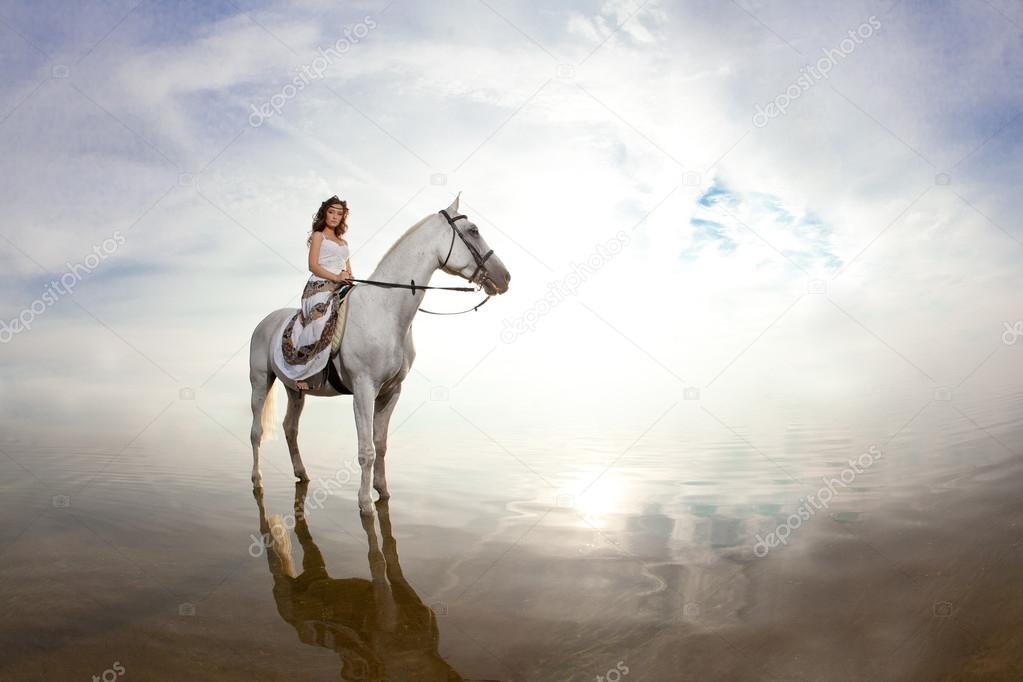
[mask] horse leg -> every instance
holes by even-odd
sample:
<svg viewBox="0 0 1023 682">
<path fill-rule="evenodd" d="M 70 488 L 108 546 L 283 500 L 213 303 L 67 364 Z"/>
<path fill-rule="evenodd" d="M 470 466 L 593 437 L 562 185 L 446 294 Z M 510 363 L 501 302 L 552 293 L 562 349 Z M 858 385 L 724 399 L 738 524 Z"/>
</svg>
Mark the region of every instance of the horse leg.
<svg viewBox="0 0 1023 682">
<path fill-rule="evenodd" d="M 324 571 L 325 560 L 318 546 L 312 536 L 308 525 L 304 507 L 308 489 L 308 483 L 304 482 L 296 483 L 294 503 L 295 533 L 299 540 L 303 555 L 302 559 L 303 573 L 313 574 Z"/>
<path fill-rule="evenodd" d="M 382 540 L 382 549 L 386 562 L 388 579 L 391 584 L 398 584 L 408 587 L 411 592 L 415 594 L 404 578 L 400 565 L 395 539 L 393 535 L 389 512 L 389 504 L 385 502 L 379 505 L 379 518 Z"/>
<path fill-rule="evenodd" d="M 262 488 L 262 480 L 259 462 L 259 451 L 263 433 L 263 414 L 267 401 L 268 395 L 273 389 L 273 383 L 277 377 L 265 370 L 250 370 L 251 396 L 251 407 L 253 419 L 250 435 L 250 439 L 253 451 L 253 466 L 251 476 L 254 489 Z M 271 398 L 270 403 L 271 408 L 273 403 Z"/>
<path fill-rule="evenodd" d="M 269 533 L 269 526 L 264 501 L 264 493 L 262 487 L 258 488 L 254 488 L 253 493 L 255 499 L 256 499 L 259 516 L 259 526 L 261 535 L 265 535 Z M 253 556 L 259 556 L 257 554 Z"/>
<path fill-rule="evenodd" d="M 375 405 L 374 430 L 375 460 L 373 480 L 373 486 L 378 493 L 381 500 L 385 500 L 390 497 L 387 487 L 385 467 L 389 421 L 398 400 L 401 390 L 400 384 L 387 394 L 377 397 Z"/>
<path fill-rule="evenodd" d="M 295 476 L 300 482 L 308 482 L 309 479 L 300 455 L 297 438 L 300 417 L 304 407 L 305 394 L 300 391 L 287 387 L 288 403 L 283 425 Z"/>
<path fill-rule="evenodd" d="M 375 607 L 375 624 L 383 633 L 394 633 L 397 629 L 399 622 L 399 608 L 388 580 L 388 570 L 384 555 L 381 551 L 374 522 L 373 515 L 362 516 L 362 522 L 367 538 L 369 551 L 368 555 L 371 575 L 373 596 L 372 601 Z M 382 502 L 380 506 L 385 510 L 387 502 Z"/>
<path fill-rule="evenodd" d="M 372 499 L 370 493 L 370 483 L 375 457 L 374 434 L 374 418 L 376 394 L 375 388 L 370 381 L 357 382 L 353 389 L 353 400 L 358 443 L 358 461 L 361 468 L 361 480 L 358 495 L 359 510 L 363 514 L 373 514 Z"/>
</svg>

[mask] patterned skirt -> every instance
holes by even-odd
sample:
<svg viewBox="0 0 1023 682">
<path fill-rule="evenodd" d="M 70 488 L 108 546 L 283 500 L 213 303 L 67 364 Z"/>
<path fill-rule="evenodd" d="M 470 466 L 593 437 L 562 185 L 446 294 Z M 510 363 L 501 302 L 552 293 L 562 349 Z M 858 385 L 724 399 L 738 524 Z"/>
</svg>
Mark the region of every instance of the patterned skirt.
<svg viewBox="0 0 1023 682">
<path fill-rule="evenodd" d="M 296 381 L 310 377 L 324 369 L 333 351 L 332 344 L 340 331 L 338 311 L 342 301 L 354 285 L 344 285 L 311 275 L 302 294 L 301 309 L 288 320 L 279 334 L 279 342 L 275 344 L 275 362 L 283 374 Z"/>
</svg>

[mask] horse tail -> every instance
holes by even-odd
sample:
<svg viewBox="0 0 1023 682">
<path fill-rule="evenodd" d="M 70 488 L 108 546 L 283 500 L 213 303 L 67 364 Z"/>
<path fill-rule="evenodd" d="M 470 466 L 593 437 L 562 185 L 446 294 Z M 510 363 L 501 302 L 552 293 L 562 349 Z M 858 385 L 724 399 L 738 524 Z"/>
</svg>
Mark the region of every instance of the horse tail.
<svg viewBox="0 0 1023 682">
<path fill-rule="evenodd" d="M 270 378 L 270 382 L 261 412 L 261 427 L 262 435 L 260 441 L 261 444 L 266 441 L 272 441 L 277 439 L 276 420 L 277 409 L 276 408 L 276 378 L 271 373 Z"/>
<path fill-rule="evenodd" d="M 289 577 L 295 577 L 297 573 L 292 554 L 290 535 L 282 516 L 274 513 L 268 520 L 271 542 L 270 550 L 280 563 L 282 572 Z"/>
</svg>

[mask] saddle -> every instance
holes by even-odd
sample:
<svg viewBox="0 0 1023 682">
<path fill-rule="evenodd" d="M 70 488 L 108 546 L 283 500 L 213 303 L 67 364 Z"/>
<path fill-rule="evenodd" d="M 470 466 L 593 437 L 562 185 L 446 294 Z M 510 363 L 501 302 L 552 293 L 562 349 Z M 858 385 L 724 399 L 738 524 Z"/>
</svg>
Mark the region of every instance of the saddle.
<svg viewBox="0 0 1023 682">
<path fill-rule="evenodd" d="M 340 297 L 335 330 L 331 342 L 331 350 L 325 371 L 327 380 L 332 387 L 341 394 L 350 395 L 354 393 L 343 383 L 333 359 L 338 355 L 346 324 L 347 314 L 348 293 L 355 285 L 349 285 L 341 288 L 338 294 Z"/>
<path fill-rule="evenodd" d="M 343 382 L 336 367 L 332 357 L 328 362 L 327 367 L 324 371 L 326 372 L 328 382 L 339 394 L 348 395 L 352 395 L 353 393 Z"/>
<path fill-rule="evenodd" d="M 347 295 L 354 285 L 340 287 L 334 295 L 338 297 L 337 317 L 333 335 L 331 339 L 331 348 L 325 368 L 316 374 L 312 375 L 306 379 L 311 388 L 318 388 L 324 386 L 324 380 L 340 394 L 352 396 L 353 392 L 342 381 L 334 360 L 338 354 L 343 336 L 347 318 Z"/>
<path fill-rule="evenodd" d="M 341 288 L 336 295 L 339 296 L 339 303 L 337 313 L 337 319 L 333 337 L 331 341 L 331 350 L 330 357 L 332 358 L 338 353 L 344 332 L 347 313 L 347 305 L 348 299 L 347 295 L 355 285 L 348 285 Z"/>
</svg>

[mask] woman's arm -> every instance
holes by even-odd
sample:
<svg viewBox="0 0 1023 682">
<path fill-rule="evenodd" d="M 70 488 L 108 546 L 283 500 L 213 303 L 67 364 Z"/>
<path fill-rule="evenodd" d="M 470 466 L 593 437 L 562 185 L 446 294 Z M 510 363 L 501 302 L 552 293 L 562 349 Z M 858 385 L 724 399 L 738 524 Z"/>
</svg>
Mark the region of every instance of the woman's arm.
<svg viewBox="0 0 1023 682">
<path fill-rule="evenodd" d="M 339 275 L 328 270 L 318 263 L 319 254 L 323 239 L 324 238 L 322 232 L 317 232 L 312 235 L 308 263 L 309 270 L 314 274 L 324 279 L 335 282 L 341 281 Z"/>
<path fill-rule="evenodd" d="M 345 269 L 341 274 L 348 279 L 352 279 L 353 275 L 350 262 L 350 259 L 346 259 Z"/>
</svg>

